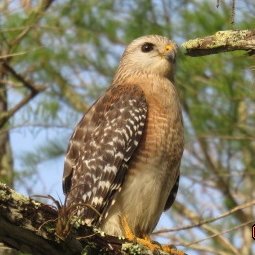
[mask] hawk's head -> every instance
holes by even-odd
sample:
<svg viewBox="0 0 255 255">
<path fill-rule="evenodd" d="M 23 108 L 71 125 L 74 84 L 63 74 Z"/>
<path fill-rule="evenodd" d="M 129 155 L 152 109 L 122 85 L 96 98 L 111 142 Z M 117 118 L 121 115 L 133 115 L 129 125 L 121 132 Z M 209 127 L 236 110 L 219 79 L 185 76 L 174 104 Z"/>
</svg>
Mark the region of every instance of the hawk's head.
<svg viewBox="0 0 255 255">
<path fill-rule="evenodd" d="M 133 73 L 137 72 L 148 73 L 152 73 L 155 75 L 163 76 L 172 79 L 174 74 L 176 58 L 177 48 L 176 44 L 167 38 L 162 36 L 156 35 L 149 35 L 147 36 L 143 36 L 136 39 L 128 45 L 122 57 L 119 68 L 119 71 L 125 70 L 125 71 Z"/>
</svg>

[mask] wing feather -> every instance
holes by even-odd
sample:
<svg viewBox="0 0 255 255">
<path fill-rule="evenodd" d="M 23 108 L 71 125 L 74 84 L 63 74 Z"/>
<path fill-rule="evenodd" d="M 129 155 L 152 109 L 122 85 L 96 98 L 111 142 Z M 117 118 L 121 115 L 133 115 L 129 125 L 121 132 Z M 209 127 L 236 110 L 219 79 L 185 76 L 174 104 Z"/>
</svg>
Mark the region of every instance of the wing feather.
<svg viewBox="0 0 255 255">
<path fill-rule="evenodd" d="M 128 162 L 136 149 L 142 136 L 147 114 L 147 105 L 145 97 L 142 90 L 136 86 L 119 86 L 112 87 L 91 107 L 78 124 L 70 140 L 65 160 L 63 180 L 63 187 L 64 191 L 67 196 L 67 205 L 73 205 L 82 203 L 90 206 L 81 208 L 78 213 L 87 224 L 91 224 L 96 222 L 100 218 L 95 210 L 102 215 L 113 202 L 115 193 L 121 188 L 128 166 Z M 94 210 L 90 209 L 92 206 Z"/>
</svg>

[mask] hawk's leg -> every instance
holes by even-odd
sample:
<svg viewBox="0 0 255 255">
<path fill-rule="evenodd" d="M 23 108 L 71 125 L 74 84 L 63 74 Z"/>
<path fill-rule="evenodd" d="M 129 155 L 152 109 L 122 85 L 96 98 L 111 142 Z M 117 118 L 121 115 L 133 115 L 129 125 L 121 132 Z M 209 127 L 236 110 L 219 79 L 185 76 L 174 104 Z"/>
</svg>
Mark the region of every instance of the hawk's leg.
<svg viewBox="0 0 255 255">
<path fill-rule="evenodd" d="M 146 236 L 143 238 L 136 237 L 130 228 L 127 221 L 126 217 L 124 216 L 125 217 L 121 217 L 121 222 L 124 232 L 125 238 L 129 240 L 130 241 L 135 242 L 144 246 L 145 246 L 152 251 L 157 250 L 162 250 L 172 255 L 185 255 L 185 253 L 174 248 L 170 245 L 165 245 L 161 246 L 161 245 L 151 240 L 149 236 Z"/>
</svg>

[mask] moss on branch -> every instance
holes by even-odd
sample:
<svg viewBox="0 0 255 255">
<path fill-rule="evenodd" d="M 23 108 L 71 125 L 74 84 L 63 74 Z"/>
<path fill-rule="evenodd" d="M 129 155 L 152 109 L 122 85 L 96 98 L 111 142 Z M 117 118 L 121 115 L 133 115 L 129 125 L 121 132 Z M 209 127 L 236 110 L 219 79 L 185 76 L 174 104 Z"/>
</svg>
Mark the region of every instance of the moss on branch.
<svg viewBox="0 0 255 255">
<path fill-rule="evenodd" d="M 228 30 L 224 31 L 217 31 L 214 35 L 208 36 L 202 38 L 198 38 L 187 41 L 180 46 L 186 51 L 185 54 L 191 56 L 202 56 L 206 55 L 215 54 L 222 52 L 241 50 L 247 51 L 249 55 L 255 54 L 255 30 Z"/>
<path fill-rule="evenodd" d="M 85 226 L 80 226 L 76 229 L 72 229 L 71 233 L 65 240 L 61 240 L 56 233 L 56 224 L 58 217 L 58 210 L 52 206 L 42 203 L 28 197 L 22 195 L 9 188 L 7 185 L 0 183 L 0 241 L 11 247 L 23 252 L 39 255 L 47 254 L 56 255 L 96 254 L 101 255 L 106 255 L 108 254 L 115 255 L 123 254 L 152 255 L 151 251 L 144 247 L 136 244 L 129 243 L 124 239 L 106 235 L 95 229 Z M 162 255 L 166 253 L 160 251 L 156 254 Z"/>
</svg>

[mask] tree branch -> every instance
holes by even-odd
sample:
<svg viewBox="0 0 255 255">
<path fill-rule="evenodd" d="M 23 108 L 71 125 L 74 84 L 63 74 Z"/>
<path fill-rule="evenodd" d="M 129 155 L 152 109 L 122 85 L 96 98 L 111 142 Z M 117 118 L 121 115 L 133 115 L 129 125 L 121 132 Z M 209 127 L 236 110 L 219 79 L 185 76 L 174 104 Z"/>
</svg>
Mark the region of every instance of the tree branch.
<svg viewBox="0 0 255 255">
<path fill-rule="evenodd" d="M 0 184 L 0 241 L 11 247 L 23 252 L 40 255 L 46 254 L 57 255 L 73 255 L 80 254 L 86 250 L 87 254 L 105 254 L 117 255 L 124 254 L 151 255 L 154 253 L 141 245 L 131 243 L 124 239 L 106 235 L 90 227 L 85 226 L 73 227 L 71 234 L 65 240 L 61 240 L 56 234 L 55 230 L 58 217 L 58 211 L 53 207 L 34 200 L 17 193 L 4 184 Z M 166 255 L 167 253 L 159 251 L 159 255 Z"/>
<path fill-rule="evenodd" d="M 210 226 L 206 225 L 201 225 L 201 230 L 204 230 L 207 234 L 216 238 L 218 242 L 220 248 L 224 250 L 225 249 L 232 252 L 232 254 L 239 254 L 237 250 L 234 246 L 234 245 L 229 242 L 229 240 L 219 234 L 218 230 Z M 177 201 L 175 201 L 175 206 L 176 210 L 192 222 L 194 223 L 199 222 L 201 217 L 192 211 L 187 208 L 182 204 Z"/>
<path fill-rule="evenodd" d="M 248 207 L 253 207 L 251 206 L 255 205 L 255 200 L 253 200 L 235 207 L 232 209 L 222 214 L 217 217 L 211 218 L 204 220 L 200 221 L 196 223 L 179 227 L 168 229 L 162 229 L 154 232 L 153 234 L 157 235 L 158 234 L 164 233 L 177 231 L 190 229 L 192 228 L 199 227 L 205 224 L 208 224 L 221 219 L 230 215 L 240 210 L 242 210 Z"/>
<path fill-rule="evenodd" d="M 186 42 L 180 46 L 186 50 L 185 54 L 194 57 L 207 55 L 230 51 L 241 50 L 247 51 L 249 55 L 255 54 L 255 30 L 228 30 L 224 31 L 218 31 L 213 35 L 201 38 L 197 38 Z"/>
<path fill-rule="evenodd" d="M 8 72 L 17 80 L 23 84 L 23 86 L 27 88 L 30 92 L 27 96 L 26 96 L 18 103 L 12 108 L 7 111 L 0 114 L 0 128 L 2 128 L 9 119 L 19 110 L 24 106 L 32 99 L 36 96 L 41 92 L 45 90 L 47 88 L 44 86 L 37 86 L 30 80 L 24 77 L 15 71 L 7 62 L 3 62 L 2 65 L 6 72 Z"/>
<path fill-rule="evenodd" d="M 251 228 L 251 223 L 252 225 L 255 221 L 254 219 L 250 220 L 249 220 L 241 224 L 226 230 L 209 236 L 203 239 L 202 239 L 195 241 L 185 244 L 187 246 L 193 246 L 191 245 L 196 244 L 213 238 L 223 235 L 227 233 L 229 233 L 244 227 L 248 225 L 250 225 L 250 230 Z M 240 254 L 239 251 L 236 251 L 236 254 Z"/>
<path fill-rule="evenodd" d="M 35 86 L 32 81 L 25 78 L 14 70 L 7 62 L 3 62 L 2 64 L 5 69 L 17 80 L 23 84 L 24 86 L 25 87 L 31 91 L 31 93 L 36 94 L 46 89 L 46 87 L 42 86 Z"/>
<path fill-rule="evenodd" d="M 65 249 L 56 239 L 52 230 L 48 229 L 48 231 L 42 230 L 38 231 L 39 228 L 44 222 L 51 221 L 57 218 L 57 212 L 49 206 L 43 204 L 21 195 L 15 192 L 3 184 L 0 184 L 0 241 L 5 243 L 7 245 L 23 252 L 29 252 L 33 254 L 51 254 L 55 255 L 62 254 L 78 254 L 77 252 L 82 250 L 81 246 L 77 243 L 73 241 L 66 245 Z"/>
<path fill-rule="evenodd" d="M 9 43 L 11 47 L 16 47 L 22 40 L 34 27 L 39 21 L 43 16 L 45 12 L 50 6 L 54 1 L 55 0 L 43 0 L 38 6 L 38 7 L 34 9 L 32 13 L 28 18 L 26 21 L 27 25 L 26 23 L 24 30 L 22 30 L 20 34 L 19 34 Z"/>
</svg>

